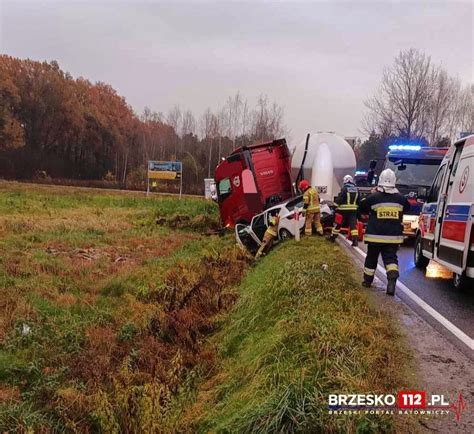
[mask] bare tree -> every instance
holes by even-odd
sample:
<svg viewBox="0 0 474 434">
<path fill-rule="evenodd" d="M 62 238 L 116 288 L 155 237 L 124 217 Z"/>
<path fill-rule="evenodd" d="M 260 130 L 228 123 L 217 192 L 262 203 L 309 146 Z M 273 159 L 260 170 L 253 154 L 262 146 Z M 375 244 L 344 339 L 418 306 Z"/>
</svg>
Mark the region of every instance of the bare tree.
<svg viewBox="0 0 474 434">
<path fill-rule="evenodd" d="M 457 139 L 460 133 L 466 131 L 474 131 L 474 121 L 473 106 L 474 88 L 472 85 L 463 87 L 461 83 L 458 79 L 451 79 L 449 88 L 450 96 L 448 101 L 443 109 L 445 113 L 443 120 L 434 139 L 438 141 L 443 137 L 448 138 L 451 142 Z"/>
<path fill-rule="evenodd" d="M 245 137 L 249 135 L 250 117 L 250 111 L 248 103 L 249 102 L 245 99 L 242 105 L 242 110 L 241 131 L 241 137 Z"/>
<path fill-rule="evenodd" d="M 283 117 L 284 112 L 282 107 L 275 102 L 270 105 L 267 95 L 260 95 L 257 101 L 257 106 L 252 115 L 252 138 L 261 141 L 278 138 L 284 134 Z"/>
<path fill-rule="evenodd" d="M 472 84 L 461 89 L 459 93 L 459 107 L 458 111 L 459 117 L 459 132 L 474 132 L 474 85 Z"/>
<path fill-rule="evenodd" d="M 195 134 L 196 130 L 196 122 L 193 114 L 190 110 L 186 110 L 183 114 L 182 118 L 181 127 L 181 137 L 185 137 L 187 135 L 191 134 Z"/>
<path fill-rule="evenodd" d="M 432 145 L 436 143 L 447 133 L 448 119 L 449 113 L 453 111 L 456 100 L 459 96 L 459 81 L 449 77 L 447 71 L 443 69 L 439 69 L 437 73 L 433 91 L 430 101 L 429 108 L 429 118 L 430 142 Z"/>
<path fill-rule="evenodd" d="M 222 157 L 222 140 L 224 133 L 226 125 L 228 125 L 227 114 L 225 107 L 218 112 L 218 113 L 216 117 L 216 123 L 215 123 L 218 140 L 218 161 L 220 161 Z"/>
<path fill-rule="evenodd" d="M 182 119 L 182 113 L 180 107 L 176 104 L 169 112 L 167 118 L 167 123 L 174 129 L 176 134 L 179 135 L 181 127 Z"/>
<path fill-rule="evenodd" d="M 438 70 L 432 66 L 430 57 L 415 49 L 410 49 L 399 53 L 392 66 L 384 71 L 380 87 L 373 97 L 364 102 L 368 110 L 368 118 L 365 123 L 377 131 L 387 131 L 398 136 L 410 138 L 420 138 L 426 134 L 429 121 L 429 106 Z"/>
<path fill-rule="evenodd" d="M 167 122 L 173 129 L 176 135 L 174 142 L 174 158 L 176 158 L 178 153 L 178 139 L 180 131 L 182 120 L 182 113 L 180 107 L 176 104 L 169 112 L 167 118 Z"/>
<path fill-rule="evenodd" d="M 227 101 L 226 107 L 227 111 L 227 135 L 232 141 L 232 149 L 235 149 L 236 138 L 240 130 L 240 126 L 242 121 L 242 115 L 243 101 L 239 91 L 237 92 L 234 97 L 229 97 Z"/>
<path fill-rule="evenodd" d="M 213 141 L 213 131 L 214 125 L 215 119 L 214 121 L 215 116 L 214 116 L 211 111 L 209 107 L 204 113 L 201 118 L 200 124 L 201 128 L 201 135 L 202 139 L 208 147 L 209 152 L 208 157 L 208 179 L 211 174 L 211 168 Z"/>
</svg>

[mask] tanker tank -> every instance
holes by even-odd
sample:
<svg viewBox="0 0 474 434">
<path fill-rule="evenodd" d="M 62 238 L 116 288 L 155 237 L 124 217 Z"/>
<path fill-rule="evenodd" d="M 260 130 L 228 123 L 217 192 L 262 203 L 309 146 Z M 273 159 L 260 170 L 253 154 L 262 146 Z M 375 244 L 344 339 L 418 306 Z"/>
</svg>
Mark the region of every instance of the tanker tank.
<svg viewBox="0 0 474 434">
<path fill-rule="evenodd" d="M 343 177 L 347 174 L 354 176 L 356 165 L 356 160 L 354 152 L 348 142 L 341 137 L 334 133 L 318 133 L 309 135 L 308 145 L 306 148 L 306 139 L 295 146 L 289 148 L 292 153 L 292 178 L 296 181 L 303 179 L 307 179 L 320 193 L 320 198 L 324 200 L 333 200 L 337 195 L 341 189 L 343 184 Z"/>
</svg>

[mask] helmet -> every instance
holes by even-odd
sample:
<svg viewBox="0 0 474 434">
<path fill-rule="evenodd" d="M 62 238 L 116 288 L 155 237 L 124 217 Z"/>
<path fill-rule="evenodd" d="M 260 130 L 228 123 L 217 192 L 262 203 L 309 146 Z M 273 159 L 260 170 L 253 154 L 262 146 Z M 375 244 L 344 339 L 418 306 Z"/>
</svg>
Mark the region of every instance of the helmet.
<svg viewBox="0 0 474 434">
<path fill-rule="evenodd" d="M 278 216 L 274 216 L 269 219 L 269 225 L 273 226 L 277 226 L 279 222 L 279 218 Z"/>
<path fill-rule="evenodd" d="M 303 191 L 304 191 L 309 188 L 309 182 L 306 180 L 304 179 L 299 182 L 299 189 Z"/>
<path fill-rule="evenodd" d="M 354 181 L 353 182 L 353 177 L 350 175 L 345 175 L 343 179 L 343 182 L 344 184 L 349 183 L 353 183 Z"/>
<path fill-rule="evenodd" d="M 379 177 L 378 184 L 379 187 L 394 188 L 395 188 L 396 184 L 396 176 L 394 172 L 390 169 L 386 169 L 381 172 L 381 173 Z"/>
</svg>

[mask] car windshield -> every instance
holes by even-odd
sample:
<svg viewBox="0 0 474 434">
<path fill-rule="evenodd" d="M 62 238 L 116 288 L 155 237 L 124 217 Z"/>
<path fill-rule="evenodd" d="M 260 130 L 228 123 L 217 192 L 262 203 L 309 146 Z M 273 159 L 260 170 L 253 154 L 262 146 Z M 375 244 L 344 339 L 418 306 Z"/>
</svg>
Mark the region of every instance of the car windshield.
<svg viewBox="0 0 474 434">
<path fill-rule="evenodd" d="M 441 161 L 439 160 L 407 160 L 396 159 L 392 160 L 388 160 L 384 169 L 390 169 L 394 171 L 397 178 L 397 185 L 406 186 L 424 186 L 429 187 L 431 184 L 435 176 Z M 402 164 L 407 167 L 401 171 Z"/>
</svg>

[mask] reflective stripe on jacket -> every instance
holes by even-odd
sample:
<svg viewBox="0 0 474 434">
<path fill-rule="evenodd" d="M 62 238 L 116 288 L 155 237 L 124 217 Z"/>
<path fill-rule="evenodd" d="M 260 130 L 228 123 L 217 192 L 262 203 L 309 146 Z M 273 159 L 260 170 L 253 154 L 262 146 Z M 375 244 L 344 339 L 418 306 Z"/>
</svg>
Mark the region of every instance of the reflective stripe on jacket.
<svg viewBox="0 0 474 434">
<path fill-rule="evenodd" d="M 317 191 L 314 187 L 310 187 L 304 192 L 303 196 L 303 200 L 305 205 L 307 205 L 306 211 L 309 212 L 320 212 L 320 207 L 319 196 Z"/>
<path fill-rule="evenodd" d="M 265 233 L 266 234 L 268 234 L 274 237 L 278 236 L 277 235 L 277 233 L 274 228 L 270 226 L 271 227 L 268 227 Z"/>
<path fill-rule="evenodd" d="M 269 225 L 266 230 L 265 234 L 268 234 L 274 237 L 278 236 L 277 235 L 277 229 L 279 221 L 279 217 L 278 216 L 274 216 L 269 218 Z"/>
<path fill-rule="evenodd" d="M 383 192 L 377 192 L 369 195 L 361 201 L 359 209 L 361 213 L 369 214 L 369 218 L 363 241 L 370 243 L 395 244 L 402 244 L 404 239 L 402 223 L 403 217 L 403 213 L 409 210 L 410 205 L 406 197 L 399 193 L 390 194 Z"/>
<path fill-rule="evenodd" d="M 357 211 L 357 208 L 360 201 L 359 192 L 357 187 L 352 183 L 346 183 L 342 188 L 339 194 L 335 200 L 335 202 L 339 211 Z"/>
</svg>

